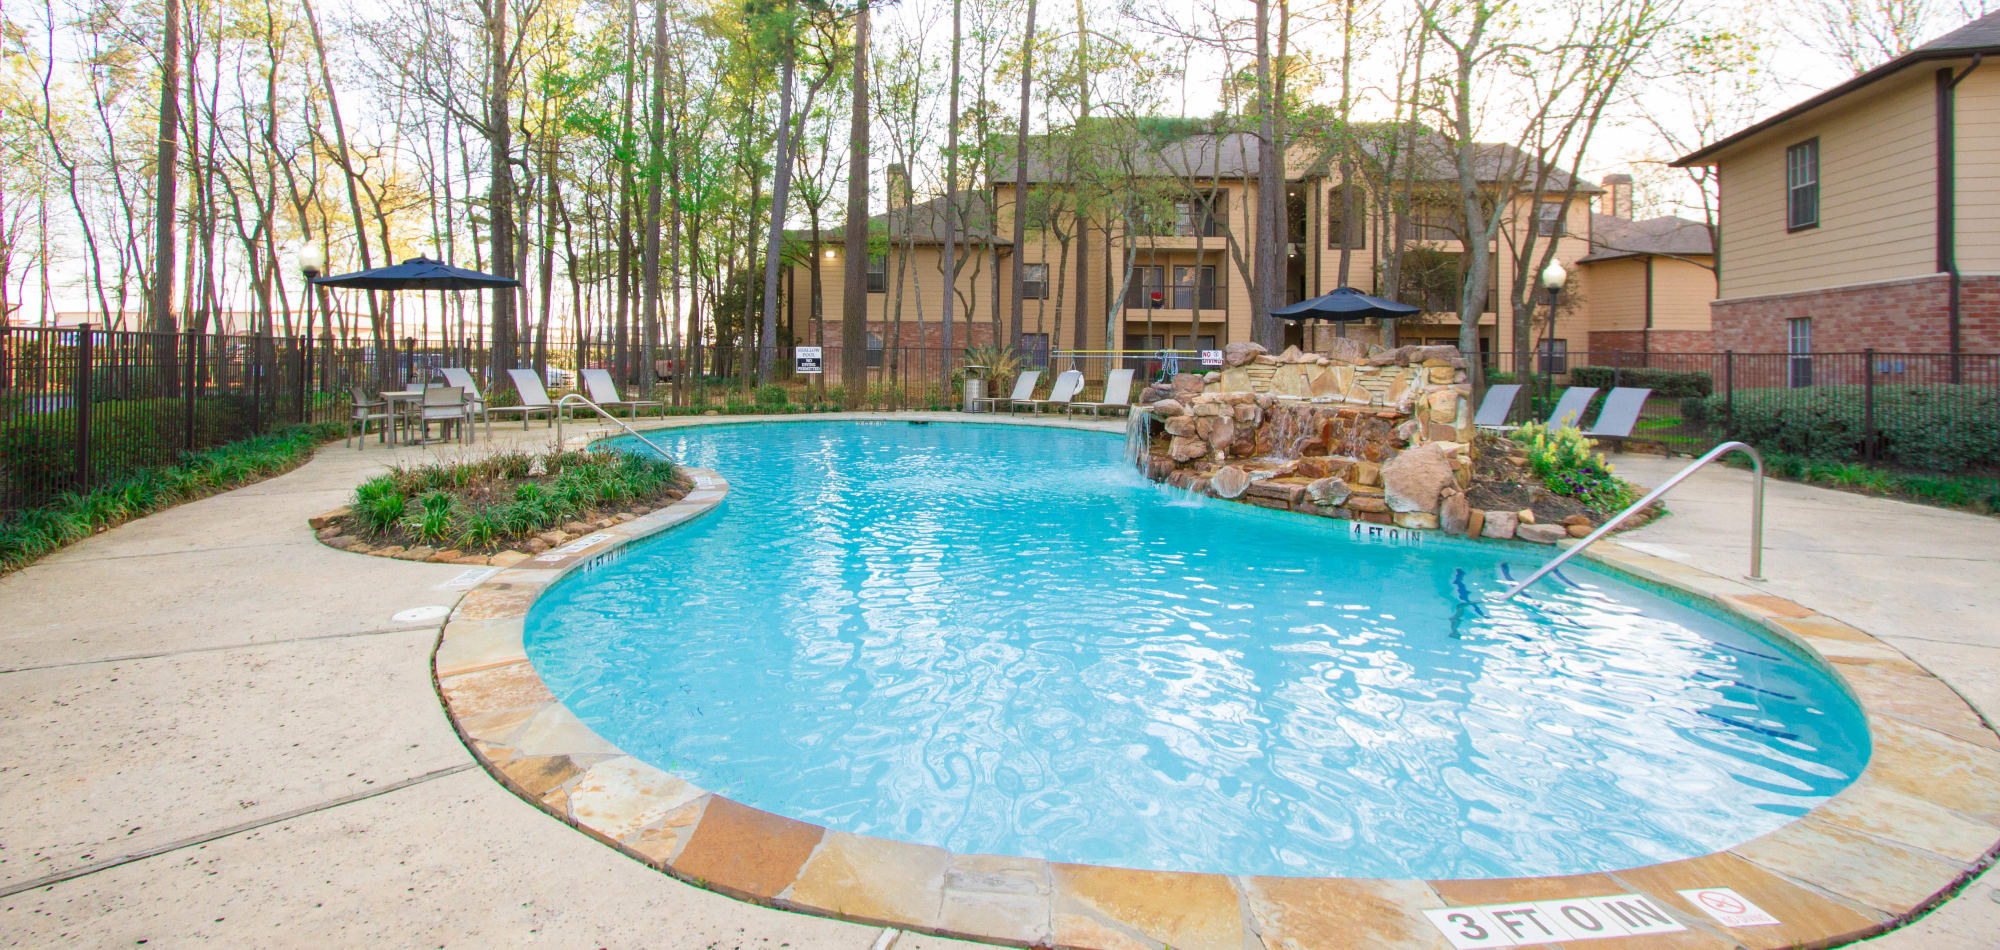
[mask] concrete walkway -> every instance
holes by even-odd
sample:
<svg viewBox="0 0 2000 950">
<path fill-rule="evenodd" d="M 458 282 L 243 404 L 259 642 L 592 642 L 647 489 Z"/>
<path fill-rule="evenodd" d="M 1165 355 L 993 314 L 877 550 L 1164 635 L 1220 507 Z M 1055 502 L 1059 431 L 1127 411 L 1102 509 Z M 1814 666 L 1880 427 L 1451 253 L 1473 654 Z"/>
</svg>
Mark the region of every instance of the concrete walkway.
<svg viewBox="0 0 2000 950">
<path fill-rule="evenodd" d="M 1955 688 L 1989 723 L 2000 722 L 2000 629 L 1994 610 L 2000 606 L 2000 520 L 1774 480 L 1767 483 L 1763 588 L 1876 635 Z M 1752 473 L 1712 465 L 1665 498 L 1671 516 L 1620 537 L 1623 544 L 1726 576 L 1741 577 L 1748 569 Z M 2000 946 L 2000 873 L 1989 871 L 1946 905 L 1911 926 L 1865 943 L 1872 950 L 1987 950 Z M 1687 461 L 1624 455 L 1613 460 L 1619 473 L 1638 484 L 1657 484 Z"/>
<path fill-rule="evenodd" d="M 312 539 L 304 518 L 344 503 L 354 485 L 387 463 L 466 453 L 456 446 L 359 453 L 334 445 L 289 475 L 145 518 L 72 547 L 0 582 L 0 831 L 0 942 L 25 946 L 329 945 L 758 948 L 882 948 L 883 930 L 757 908 L 661 877 L 521 802 L 474 766 L 440 710 L 427 670 L 436 622 L 395 620 L 402 610 L 453 604 L 464 568 L 367 558 L 325 548 Z M 2000 521 L 1774 483 L 1767 568 L 1773 590 L 1882 635 L 1961 689 L 1989 717 L 2000 712 L 2000 637 L 1982 611 L 2000 587 Z M 1634 538 L 1718 572 L 1741 572 L 1745 473 L 1720 471 L 1693 479 L 1671 501 L 1675 513 Z M 1981 883 L 1915 927 L 1877 942 L 1895 948 L 1989 947 L 2000 920 L 1992 883 Z M 546 447 L 551 434 L 496 427 L 496 445 Z M 1622 470 L 1642 482 L 1667 470 L 1662 462 L 1627 459 Z M 898 950 L 968 946 L 903 935 Z"/>
</svg>

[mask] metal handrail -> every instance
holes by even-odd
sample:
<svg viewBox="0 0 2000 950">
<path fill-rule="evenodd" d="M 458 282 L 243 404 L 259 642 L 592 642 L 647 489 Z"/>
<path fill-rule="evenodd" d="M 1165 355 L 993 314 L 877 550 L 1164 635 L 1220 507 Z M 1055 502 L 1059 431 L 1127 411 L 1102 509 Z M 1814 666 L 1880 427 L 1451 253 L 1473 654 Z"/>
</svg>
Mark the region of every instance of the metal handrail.
<svg viewBox="0 0 2000 950">
<path fill-rule="evenodd" d="M 1755 478 L 1752 503 L 1750 569 L 1748 579 L 1762 582 L 1761 568 L 1764 498 L 1763 460 L 1755 448 L 1739 440 L 1720 444 L 1632 504 L 1502 595 L 1501 601 L 1510 600 L 1533 583 L 1552 572 L 1605 535 L 1634 514 L 1644 509 L 1694 473 L 1723 455 L 1737 450 L 1746 454 L 1751 458 Z"/>
<path fill-rule="evenodd" d="M 622 421 L 617 419 L 592 400 L 577 393 L 570 393 L 559 398 L 556 403 L 555 421 L 557 441 L 560 445 L 562 438 L 562 407 L 572 404 L 572 400 L 588 406 L 606 419 L 622 428 L 628 433 L 650 447 L 664 459 L 672 458 L 656 444 Z"/>
</svg>

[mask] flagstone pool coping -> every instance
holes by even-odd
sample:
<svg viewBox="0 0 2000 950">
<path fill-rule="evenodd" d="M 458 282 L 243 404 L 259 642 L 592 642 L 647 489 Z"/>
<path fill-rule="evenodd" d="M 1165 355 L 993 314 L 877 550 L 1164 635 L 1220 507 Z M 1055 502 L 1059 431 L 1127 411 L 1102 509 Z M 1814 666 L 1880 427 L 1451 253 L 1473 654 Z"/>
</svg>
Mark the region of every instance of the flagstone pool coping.
<svg viewBox="0 0 2000 950">
<path fill-rule="evenodd" d="M 1889 930 L 1944 901 L 2000 854 L 2000 737 L 1951 687 L 1870 634 L 1744 583 L 1607 542 L 1585 552 L 1601 567 L 1694 596 L 1759 626 L 1837 676 L 1866 713 L 1874 754 L 1856 782 L 1803 817 L 1760 837 L 1709 855 L 1610 872 L 1542 878 L 1427 880 L 1273 877 L 1131 870 L 995 855 L 954 854 L 939 848 L 842 832 L 748 807 L 642 762 L 598 736 L 552 694 L 525 655 L 523 622 L 534 601 L 555 581 L 624 545 L 703 517 L 724 502 L 729 483 L 714 471 L 689 468 L 695 488 L 677 503 L 494 573 L 468 593 L 444 624 L 433 657 L 434 682 L 455 729 L 483 767 L 517 796 L 630 857 L 686 882 L 759 905 L 935 935 L 1025 946 L 1201 950 L 1310 950 L 1321 947 L 1450 948 L 1423 911 L 1443 908 L 1638 893 L 1670 911 L 1685 932 L 1567 942 L 1568 947 L 1827 948 Z M 1727 928 L 1696 909 L 1678 890 L 1729 887 L 1781 921 L 1778 925 Z"/>
</svg>

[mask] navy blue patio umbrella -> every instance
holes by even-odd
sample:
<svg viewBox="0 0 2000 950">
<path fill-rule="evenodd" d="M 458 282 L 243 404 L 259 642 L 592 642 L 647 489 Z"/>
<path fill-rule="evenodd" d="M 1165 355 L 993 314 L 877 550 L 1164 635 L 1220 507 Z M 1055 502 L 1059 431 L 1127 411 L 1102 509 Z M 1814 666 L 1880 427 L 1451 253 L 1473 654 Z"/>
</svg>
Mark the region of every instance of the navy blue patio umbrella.
<svg viewBox="0 0 2000 950">
<path fill-rule="evenodd" d="M 1306 321 L 1321 320 L 1342 323 L 1360 322 L 1372 318 L 1387 318 L 1407 316 L 1422 312 L 1422 308 L 1369 295 L 1351 287 L 1341 287 L 1327 294 L 1272 310 L 1272 316 L 1288 320 Z"/>
<path fill-rule="evenodd" d="M 457 267 L 422 257 L 406 259 L 401 264 L 386 266 L 345 274 L 311 279 L 311 283 L 319 286 L 392 291 L 397 290 L 478 290 L 519 287 L 519 279 L 494 275 Z"/>
</svg>

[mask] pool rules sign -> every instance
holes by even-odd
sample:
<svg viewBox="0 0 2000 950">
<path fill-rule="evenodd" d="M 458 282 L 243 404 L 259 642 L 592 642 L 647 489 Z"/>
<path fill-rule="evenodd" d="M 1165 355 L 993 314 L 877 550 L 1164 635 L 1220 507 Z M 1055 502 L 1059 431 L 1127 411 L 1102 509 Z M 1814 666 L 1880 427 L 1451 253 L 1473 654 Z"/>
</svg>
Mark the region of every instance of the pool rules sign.
<svg viewBox="0 0 2000 950">
<path fill-rule="evenodd" d="M 795 372 L 802 375 L 823 373 L 822 347 L 814 346 L 800 346 L 795 348 Z"/>
</svg>

